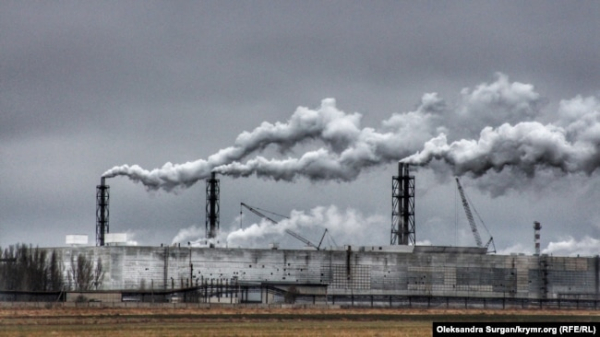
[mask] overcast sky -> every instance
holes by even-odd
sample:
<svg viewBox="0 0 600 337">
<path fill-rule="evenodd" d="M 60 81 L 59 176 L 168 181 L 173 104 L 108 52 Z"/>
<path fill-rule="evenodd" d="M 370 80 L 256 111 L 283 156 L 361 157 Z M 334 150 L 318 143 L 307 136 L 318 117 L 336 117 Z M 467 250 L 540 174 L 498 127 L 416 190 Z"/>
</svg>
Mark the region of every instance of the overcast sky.
<svg viewBox="0 0 600 337">
<path fill-rule="evenodd" d="M 398 155 L 410 150 L 421 151 L 426 141 L 445 133 L 448 142 L 480 139 L 480 129 L 490 125 L 492 132 L 524 122 L 558 126 L 567 131 L 579 122 L 593 126 L 600 121 L 600 3 L 592 1 L 325 1 L 180 1 L 176 2 L 128 1 L 1 1 L 0 10 L 0 247 L 20 242 L 43 246 L 64 246 L 66 234 L 85 234 L 95 243 L 95 190 L 102 174 L 116 165 L 138 165 L 147 170 L 204 159 L 233 145 L 241 132 L 251 132 L 265 123 L 287 123 L 298 110 L 320 111 L 328 98 L 335 98 L 334 112 L 347 116 L 361 116 L 359 129 L 393 132 L 419 144 L 399 144 Z M 524 174 L 508 165 L 503 170 L 474 174 L 463 172 L 462 183 L 501 252 L 533 252 L 533 220 L 542 222 L 542 246 L 547 253 L 600 255 L 600 177 L 597 169 L 577 170 L 536 167 L 536 174 Z M 289 216 L 303 214 L 316 223 L 298 222 L 293 229 L 317 243 L 326 226 L 337 244 L 389 245 L 391 221 L 391 178 L 397 171 L 396 159 L 365 168 L 349 181 L 297 178 L 290 182 L 255 175 L 239 178 L 221 174 L 221 237 L 240 229 L 260 228 L 260 219 L 246 211 L 240 224 L 240 202 Z M 205 184 L 203 180 L 187 188 L 152 191 L 122 175 L 107 180 L 110 187 L 110 233 L 126 232 L 140 245 L 193 241 L 204 235 Z M 436 160 L 416 171 L 416 237 L 420 243 L 438 245 L 475 245 L 457 196 L 452 171 Z M 276 146 L 266 146 L 239 160 L 242 165 L 259 156 L 278 161 L 328 147 L 317 136 L 282 154 Z M 421 113 L 428 97 L 442 103 L 444 115 L 422 133 L 419 125 L 394 124 L 397 130 L 390 130 L 391 120 Z M 279 241 L 283 247 L 298 248 L 302 243 L 272 231 L 230 244 L 255 248 Z M 479 92 L 501 92 L 500 101 L 477 101 Z M 585 140 L 600 138 L 600 128 L 588 127 Z M 490 236 L 480 228 L 484 242 Z M 600 151 L 594 144 L 587 151 Z"/>
</svg>

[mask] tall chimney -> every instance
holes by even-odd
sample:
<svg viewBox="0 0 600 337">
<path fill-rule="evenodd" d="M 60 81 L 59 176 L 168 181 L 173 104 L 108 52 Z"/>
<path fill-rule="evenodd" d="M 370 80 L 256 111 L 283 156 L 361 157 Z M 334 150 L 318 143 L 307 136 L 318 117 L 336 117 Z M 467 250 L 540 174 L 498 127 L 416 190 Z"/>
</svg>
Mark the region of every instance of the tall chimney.
<svg viewBox="0 0 600 337">
<path fill-rule="evenodd" d="M 210 178 L 206 180 L 206 235 L 208 239 L 216 238 L 219 230 L 219 179 L 216 179 L 216 173 L 212 172 Z"/>
<path fill-rule="evenodd" d="M 392 182 L 392 223 L 390 244 L 404 245 L 415 244 L 416 240 L 415 233 L 415 177 L 410 175 L 409 164 L 399 163 L 398 170 L 398 176 L 394 176 Z"/>
<path fill-rule="evenodd" d="M 534 221 L 534 234 L 535 252 L 534 256 L 539 256 L 540 254 L 540 231 L 542 227 L 541 226 L 540 222 L 536 221 Z"/>
<path fill-rule="evenodd" d="M 96 223 L 96 246 L 105 246 L 105 234 L 110 232 L 109 231 L 109 186 L 105 184 L 105 178 L 102 176 L 100 185 L 97 185 L 96 198 L 97 202 L 96 215 L 97 220 Z"/>
</svg>

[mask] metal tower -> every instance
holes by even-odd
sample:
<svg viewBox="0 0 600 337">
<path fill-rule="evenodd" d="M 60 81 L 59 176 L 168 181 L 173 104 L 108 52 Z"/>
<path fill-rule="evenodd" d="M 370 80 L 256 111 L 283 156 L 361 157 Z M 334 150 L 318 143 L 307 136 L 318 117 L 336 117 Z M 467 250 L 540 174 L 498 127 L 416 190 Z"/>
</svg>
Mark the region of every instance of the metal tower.
<svg viewBox="0 0 600 337">
<path fill-rule="evenodd" d="M 97 185 L 96 198 L 97 202 L 96 215 L 97 219 L 96 224 L 96 246 L 105 246 L 105 234 L 110 232 L 109 231 L 109 186 L 105 184 L 105 178 L 102 176 L 100 185 Z"/>
<path fill-rule="evenodd" d="M 210 178 L 206 180 L 206 237 L 209 239 L 216 238 L 219 230 L 219 191 L 220 193 L 219 179 L 216 179 L 216 173 L 212 172 Z"/>
<path fill-rule="evenodd" d="M 399 163 L 399 175 L 392 178 L 392 220 L 390 245 L 414 245 L 416 241 L 415 232 L 415 177 L 410 175 L 409 164 Z"/>
<path fill-rule="evenodd" d="M 539 221 L 534 221 L 534 237 L 535 251 L 534 255 L 536 256 L 540 256 L 540 232 L 542 227 Z"/>
</svg>

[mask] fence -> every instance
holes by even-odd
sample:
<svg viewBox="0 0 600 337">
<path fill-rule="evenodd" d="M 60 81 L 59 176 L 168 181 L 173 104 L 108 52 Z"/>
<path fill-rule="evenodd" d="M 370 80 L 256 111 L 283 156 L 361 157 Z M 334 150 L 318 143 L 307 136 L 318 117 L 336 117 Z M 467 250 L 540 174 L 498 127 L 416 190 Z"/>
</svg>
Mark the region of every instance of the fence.
<svg viewBox="0 0 600 337">
<path fill-rule="evenodd" d="M 599 299 L 578 298 L 538 299 L 457 297 L 441 296 L 409 296 L 387 295 L 346 295 L 296 292 L 292 286 L 286 289 L 268 284 L 231 284 L 209 284 L 197 287 L 165 291 L 152 291 L 92 292 L 38 292 L 0 291 L 0 302 L 5 304 L 30 302 L 41 303 L 88 303 L 98 305 L 111 303 L 140 304 L 150 305 L 163 303 L 196 305 L 198 304 L 249 305 L 255 304 L 274 305 L 284 304 L 303 305 L 323 305 L 341 307 L 402 308 L 431 309 L 549 309 L 598 310 L 600 306 Z"/>
</svg>

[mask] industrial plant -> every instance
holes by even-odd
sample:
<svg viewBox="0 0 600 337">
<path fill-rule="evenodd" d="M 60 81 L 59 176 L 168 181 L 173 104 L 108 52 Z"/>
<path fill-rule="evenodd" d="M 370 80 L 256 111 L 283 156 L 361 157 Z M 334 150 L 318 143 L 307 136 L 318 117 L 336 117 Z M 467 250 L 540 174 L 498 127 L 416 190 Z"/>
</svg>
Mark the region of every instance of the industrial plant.
<svg viewBox="0 0 600 337">
<path fill-rule="evenodd" d="M 75 298 L 106 302 L 170 302 L 243 304 L 252 303 L 272 304 L 283 303 L 392 307 L 527 308 L 549 307 L 564 308 L 597 308 L 600 289 L 600 257 L 559 257 L 540 254 L 540 222 L 532 222 L 532 241 L 535 245 L 535 254 L 496 255 L 492 237 L 485 244 L 481 238 L 468 201 L 457 177 L 457 186 L 476 243 L 474 247 L 416 246 L 415 203 L 415 179 L 408 164 L 399 163 L 397 176 L 392 177 L 392 208 L 389 246 L 344 246 L 321 248 L 321 242 L 313 243 L 292 231 L 285 231 L 308 246 L 304 249 L 288 249 L 274 245 L 259 249 L 229 248 L 214 241 L 219 231 L 220 180 L 214 172 L 206 181 L 206 245 L 201 247 L 183 244 L 149 247 L 124 245 L 119 233 L 110 233 L 109 220 L 110 190 L 104 177 L 96 188 L 96 246 L 82 246 L 84 242 L 73 236 L 66 238 L 71 247 L 49 248 L 62 258 L 64 283 L 61 290 L 47 296 L 69 301 Z M 40 294 L 1 292 L 2 300 L 38 300 Z M 88 278 L 75 277 L 80 259 L 88 262 Z M 270 221 L 274 221 L 255 207 L 242 204 L 254 213 Z"/>
</svg>

